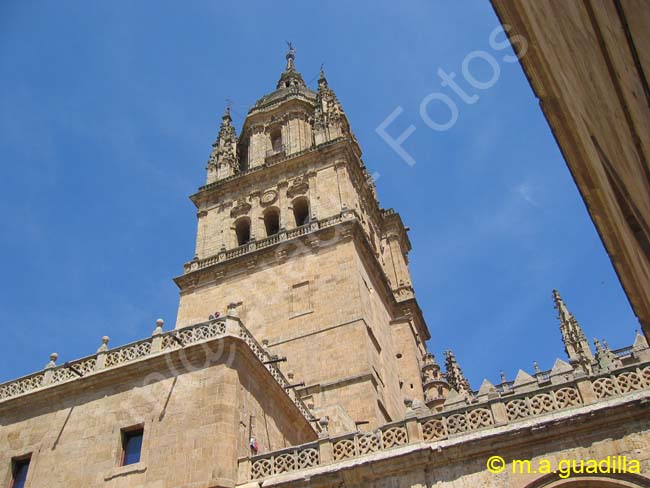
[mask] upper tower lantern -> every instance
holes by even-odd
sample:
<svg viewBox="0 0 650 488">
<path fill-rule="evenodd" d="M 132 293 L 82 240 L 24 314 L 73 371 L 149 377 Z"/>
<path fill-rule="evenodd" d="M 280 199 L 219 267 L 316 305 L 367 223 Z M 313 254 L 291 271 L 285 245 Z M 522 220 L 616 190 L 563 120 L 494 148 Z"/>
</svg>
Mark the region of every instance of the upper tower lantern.
<svg viewBox="0 0 650 488">
<path fill-rule="evenodd" d="M 405 412 L 404 398 L 424 402 L 422 371 L 429 332 L 412 290 L 407 256 L 411 245 L 399 214 L 379 207 L 373 182 L 361 159 L 361 152 L 339 100 L 329 86 L 322 68 L 316 92 L 308 87 L 295 66 L 295 49 L 289 44 L 285 66 L 274 91 L 260 98 L 247 113 L 238 138 L 227 108 L 208 165 L 207 184 L 191 197 L 197 208 L 198 225 L 194 259 L 184 265 L 184 274 L 175 279 L 181 294 L 176 327 L 196 324 L 232 304 L 255 337 L 264 343 L 271 353 L 288 358 L 283 364 L 298 382 L 306 384 L 296 392 L 314 407 L 316 416 L 330 416 L 330 431 L 355 429 L 355 422 L 372 427 L 401 418 Z"/>
</svg>

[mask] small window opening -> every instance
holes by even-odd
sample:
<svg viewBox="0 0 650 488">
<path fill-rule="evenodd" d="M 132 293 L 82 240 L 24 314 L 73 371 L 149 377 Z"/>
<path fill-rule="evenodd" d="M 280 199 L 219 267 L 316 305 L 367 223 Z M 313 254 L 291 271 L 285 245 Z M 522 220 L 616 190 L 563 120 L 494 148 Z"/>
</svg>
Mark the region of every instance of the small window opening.
<svg viewBox="0 0 650 488">
<path fill-rule="evenodd" d="M 272 149 L 273 153 L 277 153 L 281 151 L 282 149 L 282 138 L 281 129 L 276 129 L 271 132 L 271 141 Z"/>
<path fill-rule="evenodd" d="M 121 465 L 124 466 L 140 462 L 143 437 L 143 428 L 139 427 L 122 431 L 122 454 Z"/>
<path fill-rule="evenodd" d="M 264 223 L 267 237 L 275 235 L 279 232 L 280 223 L 279 220 L 279 211 L 274 208 L 267 210 L 264 214 Z"/>
<path fill-rule="evenodd" d="M 241 219 L 235 224 L 235 229 L 237 240 L 238 245 L 240 246 L 249 242 L 250 240 L 250 220 L 246 219 Z"/>
<path fill-rule="evenodd" d="M 241 171 L 244 171 L 248 169 L 248 153 L 249 149 L 247 143 L 246 145 L 245 143 L 240 145 L 239 150 L 239 166 Z"/>
<path fill-rule="evenodd" d="M 293 210 L 295 221 L 296 226 L 301 226 L 309 223 L 309 204 L 306 198 L 302 198 L 297 200 L 293 204 Z"/>
<path fill-rule="evenodd" d="M 31 456 L 26 456 L 28 457 L 24 457 L 12 460 L 12 481 L 9 488 L 24 488 L 25 486 L 28 470 L 31 458 Z"/>
</svg>

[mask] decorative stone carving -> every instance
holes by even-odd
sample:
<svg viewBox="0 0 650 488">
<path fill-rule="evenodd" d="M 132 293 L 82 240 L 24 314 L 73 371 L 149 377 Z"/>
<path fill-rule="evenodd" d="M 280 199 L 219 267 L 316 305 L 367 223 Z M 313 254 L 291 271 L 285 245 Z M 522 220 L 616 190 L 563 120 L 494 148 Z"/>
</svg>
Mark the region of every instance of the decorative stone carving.
<svg viewBox="0 0 650 488">
<path fill-rule="evenodd" d="M 274 189 L 270 189 L 270 190 L 265 191 L 262 195 L 260 199 L 260 203 L 264 206 L 270 205 L 276 201 L 278 196 L 278 192 Z"/>
<path fill-rule="evenodd" d="M 236 200 L 230 213 L 231 217 L 235 218 L 239 216 L 248 214 L 251 208 L 251 206 L 244 198 L 240 198 Z"/>
<path fill-rule="evenodd" d="M 292 198 L 298 195 L 304 194 L 308 191 L 309 187 L 308 181 L 306 177 L 301 176 L 294 179 L 289 187 L 287 191 L 287 197 Z"/>
</svg>

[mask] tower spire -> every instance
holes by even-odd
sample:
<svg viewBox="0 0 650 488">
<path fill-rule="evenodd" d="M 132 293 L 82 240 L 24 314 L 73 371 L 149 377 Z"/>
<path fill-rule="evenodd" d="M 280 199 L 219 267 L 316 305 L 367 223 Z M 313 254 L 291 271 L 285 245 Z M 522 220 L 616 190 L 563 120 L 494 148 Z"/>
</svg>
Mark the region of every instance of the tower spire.
<svg viewBox="0 0 650 488">
<path fill-rule="evenodd" d="M 554 288 L 553 292 L 554 306 L 558 312 L 558 318 L 560 322 L 560 329 L 566 353 L 571 363 L 580 367 L 586 373 L 590 373 L 592 368 L 592 363 L 594 357 L 584 333 L 581 327 L 576 319 L 569 311 L 558 291 Z"/>
<path fill-rule="evenodd" d="M 466 396 L 472 396 L 472 391 L 469 382 L 464 375 L 456 359 L 454 353 L 450 350 L 446 350 L 445 355 L 446 359 L 445 363 L 446 371 L 446 378 L 451 388 L 452 388 L 461 395 Z"/>
<path fill-rule="evenodd" d="M 287 63 L 285 70 L 286 71 L 295 71 L 295 49 L 294 49 L 291 41 L 286 41 L 288 47 L 288 51 L 285 57 L 286 57 Z"/>
</svg>

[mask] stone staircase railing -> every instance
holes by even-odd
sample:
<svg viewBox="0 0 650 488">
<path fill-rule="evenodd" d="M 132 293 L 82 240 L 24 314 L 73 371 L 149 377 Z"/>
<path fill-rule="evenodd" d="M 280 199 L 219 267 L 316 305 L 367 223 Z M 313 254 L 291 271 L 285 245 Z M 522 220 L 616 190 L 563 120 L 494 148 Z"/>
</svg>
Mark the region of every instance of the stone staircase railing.
<svg viewBox="0 0 650 488">
<path fill-rule="evenodd" d="M 612 397 L 650 388 L 650 363 L 646 362 L 598 375 L 578 377 L 565 382 L 534 389 L 528 392 L 503 394 L 495 392 L 495 397 L 430 415 L 418 416 L 413 412 L 405 420 L 385 425 L 372 432 L 357 432 L 330 438 L 322 433 L 318 441 L 277 451 L 239 459 L 239 483 L 262 479 L 281 474 L 356 458 L 372 453 L 420 442 L 435 442 L 469 433 L 514 423 L 550 413 L 595 403 Z"/>
</svg>

